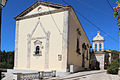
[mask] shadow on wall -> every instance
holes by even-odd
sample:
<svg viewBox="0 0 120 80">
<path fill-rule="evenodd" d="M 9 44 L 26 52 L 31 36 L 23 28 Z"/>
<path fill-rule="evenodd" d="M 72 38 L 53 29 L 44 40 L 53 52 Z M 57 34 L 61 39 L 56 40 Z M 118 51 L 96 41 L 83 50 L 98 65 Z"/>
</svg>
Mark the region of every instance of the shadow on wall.
<svg viewBox="0 0 120 80">
<path fill-rule="evenodd" d="M 100 62 L 98 62 L 94 54 L 92 55 L 91 56 L 91 61 L 90 59 L 91 63 L 90 61 L 91 65 L 90 63 L 90 69 L 93 70 L 100 70 Z"/>
<path fill-rule="evenodd" d="M 93 51 L 91 52 L 90 53 L 90 70 L 100 70 L 100 62 L 98 62 L 96 57 L 94 53 L 94 51 Z"/>
</svg>

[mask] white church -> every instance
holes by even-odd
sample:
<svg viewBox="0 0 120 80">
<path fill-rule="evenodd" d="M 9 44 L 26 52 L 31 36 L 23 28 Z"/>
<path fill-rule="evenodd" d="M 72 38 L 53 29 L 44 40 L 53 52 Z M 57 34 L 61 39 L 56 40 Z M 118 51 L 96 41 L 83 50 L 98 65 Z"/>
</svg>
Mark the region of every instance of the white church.
<svg viewBox="0 0 120 80">
<path fill-rule="evenodd" d="M 46 2 L 38 0 L 38 1 L 25 10 L 13 19 L 17 20 L 16 21 L 16 25 L 15 42 L 15 53 L 14 70 L 23 72 L 26 71 L 50 71 L 54 70 L 58 73 L 76 72 L 89 69 L 90 51 L 91 45 L 89 40 L 86 34 L 77 17 L 72 7 L 48 2 Z"/>
</svg>

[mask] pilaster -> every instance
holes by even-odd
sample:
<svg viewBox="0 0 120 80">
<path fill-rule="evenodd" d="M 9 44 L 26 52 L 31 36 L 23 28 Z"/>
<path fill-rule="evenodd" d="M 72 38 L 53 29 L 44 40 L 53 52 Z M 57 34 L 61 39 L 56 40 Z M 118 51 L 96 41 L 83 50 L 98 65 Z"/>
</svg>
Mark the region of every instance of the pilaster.
<svg viewBox="0 0 120 80">
<path fill-rule="evenodd" d="M 15 40 L 15 61 L 14 59 L 15 64 L 14 68 L 16 68 L 18 65 L 18 45 L 19 33 L 19 21 L 16 21 L 16 27 Z"/>
<path fill-rule="evenodd" d="M 102 44 L 102 51 L 104 51 L 104 42 L 100 43 Z"/>
<path fill-rule="evenodd" d="M 69 46 L 68 39 L 68 11 L 64 11 L 64 17 L 63 15 L 64 19 L 63 31 L 62 38 L 62 69 L 65 70 L 67 69 L 67 62 L 68 48 L 68 44 Z"/>
<path fill-rule="evenodd" d="M 99 51 L 99 41 L 97 44 L 97 51 Z"/>
<path fill-rule="evenodd" d="M 93 49 L 95 52 L 95 42 L 93 42 Z"/>
<path fill-rule="evenodd" d="M 27 36 L 27 43 L 28 41 L 27 46 L 27 68 L 30 68 L 30 60 L 31 48 L 31 35 L 29 33 Z"/>
<path fill-rule="evenodd" d="M 49 69 L 49 42 L 50 36 L 50 32 L 48 30 L 46 40 L 45 53 L 45 69 Z"/>
</svg>

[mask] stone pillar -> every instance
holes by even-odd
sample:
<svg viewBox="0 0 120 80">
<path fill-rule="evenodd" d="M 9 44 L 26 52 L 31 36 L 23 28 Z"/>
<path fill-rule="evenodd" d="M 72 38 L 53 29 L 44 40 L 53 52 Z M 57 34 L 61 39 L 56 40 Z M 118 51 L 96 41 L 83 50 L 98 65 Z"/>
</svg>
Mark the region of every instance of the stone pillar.
<svg viewBox="0 0 120 80">
<path fill-rule="evenodd" d="M 15 40 L 15 58 L 14 63 L 15 61 L 14 66 L 14 70 L 18 65 L 18 44 L 19 32 L 19 21 L 16 22 L 16 27 Z"/>
<path fill-rule="evenodd" d="M 102 49 L 101 47 L 102 51 L 104 51 L 104 42 L 101 43 L 102 47 L 101 45 Z"/>
<path fill-rule="evenodd" d="M 95 42 L 93 42 L 93 51 L 95 51 Z"/>
<path fill-rule="evenodd" d="M 97 44 L 97 51 L 99 51 L 99 41 Z"/>
<path fill-rule="evenodd" d="M 39 76 L 39 80 L 42 80 L 44 76 L 44 71 L 40 71 L 39 73 L 38 71 Z"/>
<path fill-rule="evenodd" d="M 21 73 L 14 73 L 12 74 L 17 75 L 17 80 L 23 80 L 22 76 L 24 75 Z"/>
<path fill-rule="evenodd" d="M 52 77 L 56 77 L 56 71 L 54 69 L 52 72 Z"/>
</svg>

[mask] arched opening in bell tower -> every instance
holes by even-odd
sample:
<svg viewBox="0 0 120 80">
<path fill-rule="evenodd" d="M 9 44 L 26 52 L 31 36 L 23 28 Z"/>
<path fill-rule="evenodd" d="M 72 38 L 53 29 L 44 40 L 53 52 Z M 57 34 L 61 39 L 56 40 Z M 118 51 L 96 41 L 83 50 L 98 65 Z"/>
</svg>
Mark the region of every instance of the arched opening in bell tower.
<svg viewBox="0 0 120 80">
<path fill-rule="evenodd" d="M 99 44 L 99 51 L 103 50 L 102 49 L 102 44 Z"/>
<path fill-rule="evenodd" d="M 97 44 L 95 44 L 95 51 L 97 51 Z"/>
</svg>

